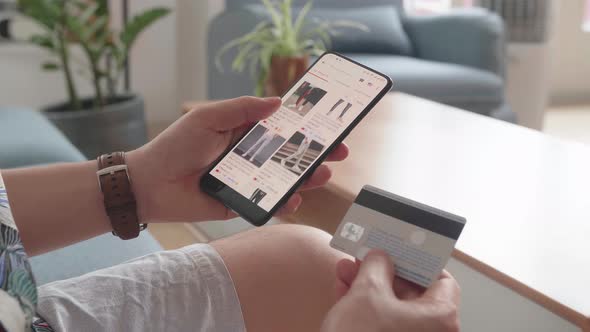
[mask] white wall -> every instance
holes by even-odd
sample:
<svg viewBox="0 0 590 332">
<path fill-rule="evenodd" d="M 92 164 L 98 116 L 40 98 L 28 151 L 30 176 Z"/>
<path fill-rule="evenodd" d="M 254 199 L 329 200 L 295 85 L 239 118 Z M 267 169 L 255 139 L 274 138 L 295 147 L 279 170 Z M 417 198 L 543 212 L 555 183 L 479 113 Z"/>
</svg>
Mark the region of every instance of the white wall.
<svg viewBox="0 0 590 332">
<path fill-rule="evenodd" d="M 205 99 L 206 95 L 207 72 L 206 67 L 207 28 L 209 17 L 209 3 L 206 1 L 178 1 L 177 39 L 178 49 L 176 68 L 178 73 L 178 99 L 181 104 L 184 101 Z"/>
<path fill-rule="evenodd" d="M 46 52 L 33 46 L 21 44 L 0 44 L 0 106 L 17 106 L 38 107 L 49 104 L 64 101 L 66 97 L 66 90 L 64 81 L 61 72 L 43 72 L 41 69 L 41 62 L 52 59 Z M 75 80 L 79 88 L 79 94 L 82 96 L 87 95 L 91 91 L 89 82 L 83 79 L 79 75 L 75 75 Z"/>
<path fill-rule="evenodd" d="M 555 24 L 554 37 L 551 53 L 552 62 L 550 80 L 550 88 L 551 102 L 561 104 L 565 103 L 590 102 L 590 32 L 584 32 L 581 28 L 584 11 L 584 4 L 585 0 L 560 0 L 557 7 Z"/>
<path fill-rule="evenodd" d="M 140 1 L 129 1 L 130 7 L 130 15 L 154 6 L 165 6 L 172 10 L 168 16 L 153 25 L 140 36 L 135 47 L 132 51 L 130 59 L 131 67 L 131 89 L 139 93 L 145 98 L 146 106 L 146 115 L 149 123 L 163 124 L 173 122 L 178 116 L 177 88 L 178 84 L 176 68 L 177 42 L 176 36 L 177 30 L 176 24 L 178 12 L 177 1 L 171 0 L 142 0 Z"/>
<path fill-rule="evenodd" d="M 225 8 L 225 1 L 223 0 L 208 0 L 208 7 L 209 5 L 208 12 L 208 18 L 210 19 L 222 12 Z"/>
<path fill-rule="evenodd" d="M 178 59 L 177 66 L 179 87 L 178 85 L 179 101 L 182 102 L 192 100 L 201 100 L 206 98 L 207 92 L 207 54 L 208 24 L 210 20 L 222 11 L 225 7 L 225 1 L 221 0 L 210 0 L 206 1 L 179 1 L 178 4 L 177 38 L 178 48 Z"/>
</svg>

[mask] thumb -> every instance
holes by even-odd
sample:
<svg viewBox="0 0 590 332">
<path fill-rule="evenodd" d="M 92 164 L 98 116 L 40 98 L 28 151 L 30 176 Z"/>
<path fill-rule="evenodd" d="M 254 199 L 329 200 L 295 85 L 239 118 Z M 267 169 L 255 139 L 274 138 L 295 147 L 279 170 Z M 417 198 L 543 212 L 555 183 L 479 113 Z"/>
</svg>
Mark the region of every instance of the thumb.
<svg viewBox="0 0 590 332">
<path fill-rule="evenodd" d="M 247 96 L 210 103 L 198 110 L 199 118 L 204 126 L 215 131 L 225 131 L 229 130 L 259 121 L 268 117 L 278 109 L 281 103 L 281 99 L 277 97 L 261 98 Z"/>
<path fill-rule="evenodd" d="M 428 288 L 424 294 L 425 297 L 433 299 L 444 300 L 451 301 L 458 306 L 460 303 L 460 289 L 458 284 L 456 280 L 447 271 L 443 271 L 443 272 L 440 278 Z"/>
<path fill-rule="evenodd" d="M 365 257 L 361 264 L 360 269 L 352 285 L 351 290 L 357 290 L 364 291 L 373 289 L 382 292 L 393 294 L 394 265 L 389 255 L 381 250 L 371 250 Z"/>
</svg>

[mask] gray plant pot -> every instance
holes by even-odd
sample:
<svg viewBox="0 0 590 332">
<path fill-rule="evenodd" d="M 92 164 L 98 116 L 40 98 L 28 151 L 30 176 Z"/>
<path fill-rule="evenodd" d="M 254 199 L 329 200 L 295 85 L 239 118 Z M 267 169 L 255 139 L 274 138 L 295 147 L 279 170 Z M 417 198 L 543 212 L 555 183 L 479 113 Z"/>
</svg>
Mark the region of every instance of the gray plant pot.
<svg viewBox="0 0 590 332">
<path fill-rule="evenodd" d="M 143 99 L 139 96 L 134 94 L 116 96 L 101 110 L 92 109 L 92 99 L 82 100 L 83 110 L 71 111 L 68 105 L 64 103 L 43 108 L 43 112 L 50 121 L 63 132 L 68 139 L 89 159 L 93 159 L 102 154 L 118 151 L 127 151 L 132 150 L 146 143 L 147 139 L 147 132 L 144 111 Z"/>
</svg>

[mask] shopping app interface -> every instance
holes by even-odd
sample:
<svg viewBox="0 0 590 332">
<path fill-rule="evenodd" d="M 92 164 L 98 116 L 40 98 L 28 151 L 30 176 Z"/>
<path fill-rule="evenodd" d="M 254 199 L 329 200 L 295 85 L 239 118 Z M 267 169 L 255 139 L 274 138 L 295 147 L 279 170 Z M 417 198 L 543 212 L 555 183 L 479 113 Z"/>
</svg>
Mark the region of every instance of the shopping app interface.
<svg viewBox="0 0 590 332">
<path fill-rule="evenodd" d="M 327 54 L 320 59 L 283 98 L 281 108 L 270 117 L 258 123 L 210 173 L 218 179 L 265 210 L 269 212 L 315 161 L 334 141 L 381 91 L 387 84 L 386 79 L 347 60 L 332 54 Z"/>
</svg>

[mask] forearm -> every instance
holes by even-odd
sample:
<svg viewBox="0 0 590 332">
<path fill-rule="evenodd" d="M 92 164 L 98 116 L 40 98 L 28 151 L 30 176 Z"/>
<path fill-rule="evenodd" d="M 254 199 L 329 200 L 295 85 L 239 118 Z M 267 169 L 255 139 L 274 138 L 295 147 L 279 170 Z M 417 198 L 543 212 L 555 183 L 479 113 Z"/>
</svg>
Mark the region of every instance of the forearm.
<svg viewBox="0 0 590 332">
<path fill-rule="evenodd" d="M 87 162 L 64 164 L 22 169 L 6 170 L 2 172 L 13 214 L 24 245 L 29 255 L 36 255 L 90 238 L 112 230 L 104 208 L 103 199 L 96 176 L 97 166 L 96 160 Z"/>
</svg>

